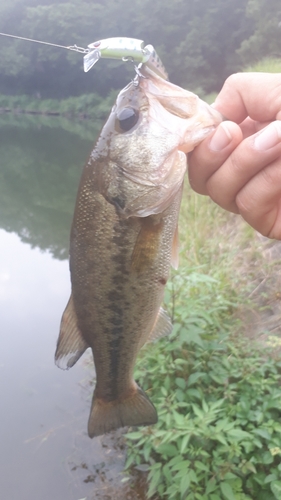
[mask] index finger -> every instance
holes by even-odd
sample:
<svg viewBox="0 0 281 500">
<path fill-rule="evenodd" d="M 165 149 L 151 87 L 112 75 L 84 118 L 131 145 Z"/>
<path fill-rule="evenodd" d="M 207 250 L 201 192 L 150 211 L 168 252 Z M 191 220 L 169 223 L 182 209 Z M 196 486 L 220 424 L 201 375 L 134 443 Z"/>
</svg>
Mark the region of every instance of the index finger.
<svg viewBox="0 0 281 500">
<path fill-rule="evenodd" d="M 238 73 L 230 76 L 226 81 L 213 106 L 230 120 L 239 123 L 246 119 L 248 116 L 254 120 L 263 122 L 281 119 L 281 74 L 261 73 L 255 73 Z"/>
</svg>

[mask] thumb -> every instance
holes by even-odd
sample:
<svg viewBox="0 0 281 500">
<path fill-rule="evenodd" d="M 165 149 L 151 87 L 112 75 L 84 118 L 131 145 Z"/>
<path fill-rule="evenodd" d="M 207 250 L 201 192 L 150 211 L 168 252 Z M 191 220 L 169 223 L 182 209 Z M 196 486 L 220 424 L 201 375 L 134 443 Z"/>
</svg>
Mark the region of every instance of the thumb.
<svg viewBox="0 0 281 500">
<path fill-rule="evenodd" d="M 242 131 L 238 125 L 229 121 L 224 121 L 216 129 L 213 134 L 200 143 L 188 156 L 188 172 L 190 185 L 194 190 L 200 194 L 208 194 L 207 187 L 206 185 L 209 179 L 221 166 L 232 152 L 243 139 Z"/>
</svg>

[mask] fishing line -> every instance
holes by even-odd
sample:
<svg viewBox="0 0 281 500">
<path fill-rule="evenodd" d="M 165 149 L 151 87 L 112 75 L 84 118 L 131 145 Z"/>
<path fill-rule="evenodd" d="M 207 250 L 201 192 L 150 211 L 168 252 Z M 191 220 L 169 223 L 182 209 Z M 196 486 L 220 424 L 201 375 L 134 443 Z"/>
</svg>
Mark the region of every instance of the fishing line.
<svg viewBox="0 0 281 500">
<path fill-rule="evenodd" d="M 0 33 L 1 36 L 4 36 L 13 38 L 25 41 L 29 41 L 32 42 L 46 45 L 54 47 L 61 48 L 68 50 L 74 51 L 80 53 L 87 54 L 89 51 L 89 49 L 81 48 L 83 47 L 78 47 L 76 44 L 71 46 L 65 46 L 48 42 L 46 42 L 38 40 L 28 38 L 9 34 L 4 33 Z"/>
<path fill-rule="evenodd" d="M 59 44 L 24 37 L 0 32 L 0 36 L 41 44 L 48 46 L 72 51 L 84 54 L 84 71 L 88 72 L 97 62 L 101 58 L 117 59 L 125 61 L 130 61 L 134 63 L 138 77 L 144 77 L 144 76 L 139 69 L 143 66 L 153 73 L 166 80 L 169 78 L 160 59 L 152 45 L 148 45 L 144 47 L 144 42 L 141 40 L 124 37 L 115 37 L 97 41 L 88 45 L 88 48 L 79 47 L 75 44 L 70 46 L 66 46 Z M 138 61 L 139 66 L 135 65 Z"/>
</svg>

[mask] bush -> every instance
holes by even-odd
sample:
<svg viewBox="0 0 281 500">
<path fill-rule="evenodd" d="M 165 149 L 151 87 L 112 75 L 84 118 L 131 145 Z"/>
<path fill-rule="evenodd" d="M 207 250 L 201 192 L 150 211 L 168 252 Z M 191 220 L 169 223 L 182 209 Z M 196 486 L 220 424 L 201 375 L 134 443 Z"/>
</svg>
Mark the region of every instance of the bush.
<svg viewBox="0 0 281 500">
<path fill-rule="evenodd" d="M 233 333 L 233 316 L 230 325 L 231 313 L 237 304 L 230 303 L 217 293 L 217 281 L 199 271 L 185 272 L 181 268 L 181 275 L 176 275 L 168 286 L 166 298 L 173 301 L 175 294 L 177 307 L 174 312 L 174 330 L 171 338 L 162 340 L 149 346 L 140 356 L 135 375 L 139 383 L 152 398 L 158 410 L 159 420 L 155 426 L 142 428 L 127 434 L 128 454 L 126 466 L 148 471 L 148 499 L 154 495 L 170 500 L 266 500 L 281 499 L 281 360 L 272 358 L 269 351 Z"/>
<path fill-rule="evenodd" d="M 266 57 L 255 63 L 245 68 L 244 71 L 249 72 L 259 72 L 276 73 L 280 73 L 281 71 L 281 58 L 271 57 Z"/>
</svg>

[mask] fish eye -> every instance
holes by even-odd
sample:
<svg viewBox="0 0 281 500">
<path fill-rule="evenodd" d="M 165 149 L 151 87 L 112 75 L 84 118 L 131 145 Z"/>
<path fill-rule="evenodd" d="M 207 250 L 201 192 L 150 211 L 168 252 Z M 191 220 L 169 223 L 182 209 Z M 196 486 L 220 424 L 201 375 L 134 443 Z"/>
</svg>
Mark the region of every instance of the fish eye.
<svg viewBox="0 0 281 500">
<path fill-rule="evenodd" d="M 133 108 L 127 107 L 128 108 L 123 108 L 117 115 L 117 121 L 120 129 L 124 132 L 129 131 L 137 123 L 139 116 L 139 112 Z"/>
</svg>

